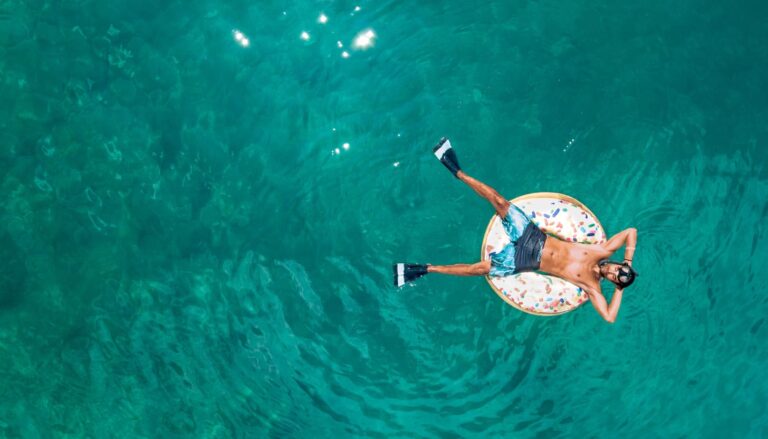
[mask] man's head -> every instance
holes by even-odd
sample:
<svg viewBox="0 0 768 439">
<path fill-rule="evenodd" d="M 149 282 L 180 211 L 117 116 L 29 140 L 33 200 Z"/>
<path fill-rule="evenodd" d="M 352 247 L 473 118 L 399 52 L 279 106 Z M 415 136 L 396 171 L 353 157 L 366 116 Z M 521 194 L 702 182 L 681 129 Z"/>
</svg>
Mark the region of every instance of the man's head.
<svg viewBox="0 0 768 439">
<path fill-rule="evenodd" d="M 638 274 L 627 262 L 621 263 L 608 260 L 603 260 L 599 262 L 600 276 L 615 284 L 619 288 L 623 289 L 631 285 L 634 281 Z"/>
</svg>

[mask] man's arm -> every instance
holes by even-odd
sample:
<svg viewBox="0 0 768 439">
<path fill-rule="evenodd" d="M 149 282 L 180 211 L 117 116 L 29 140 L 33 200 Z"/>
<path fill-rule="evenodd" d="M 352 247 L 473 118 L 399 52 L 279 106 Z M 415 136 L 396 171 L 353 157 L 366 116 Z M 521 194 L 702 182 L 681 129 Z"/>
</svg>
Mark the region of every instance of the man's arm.
<svg viewBox="0 0 768 439">
<path fill-rule="evenodd" d="M 624 258 L 631 266 L 637 242 L 637 230 L 634 228 L 629 228 L 622 231 L 611 237 L 603 246 L 608 251 L 612 254 L 626 243 Z"/>
<path fill-rule="evenodd" d="M 606 301 L 606 300 L 600 291 L 592 290 L 586 290 L 592 304 L 598 313 L 609 323 L 614 323 L 618 313 L 622 300 L 623 290 L 616 287 L 609 306 Z"/>
</svg>

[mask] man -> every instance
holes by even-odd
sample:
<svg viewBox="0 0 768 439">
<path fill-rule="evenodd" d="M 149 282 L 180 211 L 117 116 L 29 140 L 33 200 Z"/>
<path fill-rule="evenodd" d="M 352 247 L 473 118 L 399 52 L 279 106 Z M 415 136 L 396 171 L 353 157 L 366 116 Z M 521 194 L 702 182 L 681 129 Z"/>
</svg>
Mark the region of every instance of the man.
<svg viewBox="0 0 768 439">
<path fill-rule="evenodd" d="M 606 243 L 593 245 L 567 242 L 545 234 L 518 208 L 492 188 L 466 174 L 460 169 L 456 155 L 449 141 L 443 138 L 433 150 L 437 158 L 450 170 L 453 175 L 491 203 L 499 216 L 510 239 L 510 243 L 498 253 L 491 253 L 490 260 L 471 264 L 438 265 L 422 264 L 394 264 L 393 268 L 395 285 L 399 287 L 428 273 L 438 273 L 467 276 L 503 276 L 528 271 L 539 271 L 562 278 L 582 288 L 599 314 L 610 323 L 614 323 L 621 304 L 623 289 L 632 284 L 637 274 L 632 267 L 632 261 L 637 241 L 637 232 L 635 228 L 629 228 L 613 236 Z M 617 285 L 609 305 L 601 292 L 600 280 L 604 278 Z M 607 259 L 626 243 L 623 263 L 614 262 Z"/>
</svg>

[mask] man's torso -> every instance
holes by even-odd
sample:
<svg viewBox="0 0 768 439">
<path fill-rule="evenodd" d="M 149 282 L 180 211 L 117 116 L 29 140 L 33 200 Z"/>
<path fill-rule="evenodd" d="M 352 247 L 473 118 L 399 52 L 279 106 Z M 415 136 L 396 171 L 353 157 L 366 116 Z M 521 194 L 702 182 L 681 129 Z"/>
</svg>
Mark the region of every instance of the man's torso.
<svg viewBox="0 0 768 439">
<path fill-rule="evenodd" d="M 546 241 L 541 256 L 540 270 L 562 278 L 585 289 L 595 289 L 599 291 L 599 274 L 597 270 L 597 265 L 600 260 L 609 257 L 611 253 L 606 250 L 600 245 L 595 245 L 566 242 L 550 236 Z"/>
</svg>

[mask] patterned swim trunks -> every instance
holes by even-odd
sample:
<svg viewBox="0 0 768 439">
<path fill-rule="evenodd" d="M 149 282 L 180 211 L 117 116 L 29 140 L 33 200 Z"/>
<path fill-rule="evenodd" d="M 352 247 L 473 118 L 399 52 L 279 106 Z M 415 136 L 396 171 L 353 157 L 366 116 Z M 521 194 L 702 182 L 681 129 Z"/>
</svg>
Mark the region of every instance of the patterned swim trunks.
<svg viewBox="0 0 768 439">
<path fill-rule="evenodd" d="M 499 252 L 495 252 L 490 254 L 491 263 L 490 276 L 504 276 L 515 273 L 516 268 L 515 261 L 515 252 L 516 248 L 515 244 L 522 235 L 526 228 L 531 222 L 527 215 L 514 204 L 510 203 L 507 213 L 502 219 L 502 223 L 510 242 Z"/>
</svg>

